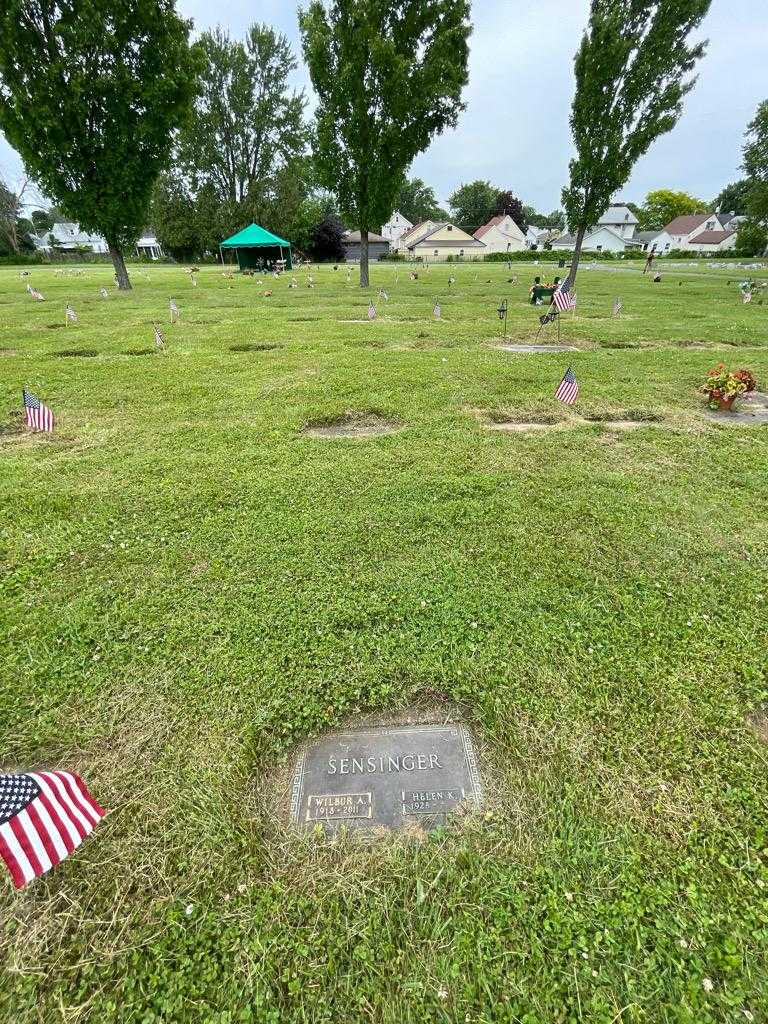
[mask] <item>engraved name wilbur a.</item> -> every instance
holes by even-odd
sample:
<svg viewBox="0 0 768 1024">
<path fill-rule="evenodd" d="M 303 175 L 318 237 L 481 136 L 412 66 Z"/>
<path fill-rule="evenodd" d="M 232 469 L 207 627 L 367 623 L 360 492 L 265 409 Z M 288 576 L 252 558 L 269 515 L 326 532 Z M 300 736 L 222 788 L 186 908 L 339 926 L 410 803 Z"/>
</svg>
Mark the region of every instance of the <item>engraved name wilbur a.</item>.
<svg viewBox="0 0 768 1024">
<path fill-rule="evenodd" d="M 328 758 L 327 769 L 327 774 L 331 775 L 340 774 L 356 774 L 422 771 L 426 770 L 443 769 L 438 754 L 409 753 L 401 756 L 371 756 L 358 758 L 352 757 L 338 758 L 332 756 Z"/>
</svg>

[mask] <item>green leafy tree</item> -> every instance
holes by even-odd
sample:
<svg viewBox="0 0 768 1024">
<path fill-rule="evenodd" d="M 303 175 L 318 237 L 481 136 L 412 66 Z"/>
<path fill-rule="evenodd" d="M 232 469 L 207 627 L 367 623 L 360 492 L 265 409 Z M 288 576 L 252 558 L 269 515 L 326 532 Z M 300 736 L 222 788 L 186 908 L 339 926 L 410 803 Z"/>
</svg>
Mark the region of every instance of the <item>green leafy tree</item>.
<svg viewBox="0 0 768 1024">
<path fill-rule="evenodd" d="M 310 252 L 314 260 L 330 260 L 343 261 L 346 257 L 342 240 L 345 232 L 345 228 L 339 219 L 333 216 L 327 216 L 313 228 Z"/>
<path fill-rule="evenodd" d="M 304 120 L 305 98 L 303 92 L 290 91 L 287 80 L 298 65 L 287 38 L 267 25 L 254 24 L 249 28 L 244 42 L 234 41 L 220 28 L 202 34 L 196 45 L 202 59 L 203 69 L 200 87 L 191 117 L 180 131 L 177 150 L 178 161 L 193 194 L 203 185 L 210 185 L 222 201 L 234 204 L 259 201 L 269 190 L 277 173 L 305 151 L 309 136 Z"/>
<path fill-rule="evenodd" d="M 405 181 L 397 193 L 393 206 L 393 211 L 397 210 L 408 220 L 415 225 L 427 220 L 440 221 L 449 219 L 448 212 L 442 209 L 439 205 L 433 188 L 425 184 L 421 178 L 413 178 Z"/>
<path fill-rule="evenodd" d="M 745 205 L 746 211 L 750 218 L 763 225 L 768 225 L 768 99 L 759 105 L 754 119 L 748 125 L 743 153 L 744 160 L 743 166 L 750 183 Z"/>
<path fill-rule="evenodd" d="M 437 133 L 455 124 L 462 108 L 461 91 L 467 80 L 469 0 L 321 0 L 313 0 L 299 14 L 304 53 L 317 97 L 315 159 L 321 184 L 337 193 L 343 217 L 361 231 L 360 287 L 369 285 L 368 233 L 386 223 L 411 163 Z"/>
<path fill-rule="evenodd" d="M 45 194 L 54 198 L 65 214 L 89 231 L 100 232 L 106 239 L 121 289 L 131 288 L 121 251 L 135 241 L 144 226 L 154 183 L 169 156 L 173 131 L 187 114 L 195 88 L 197 66 L 187 42 L 191 24 L 177 16 L 172 0 L 5 0 L 0 10 L 0 126 Z"/>
<path fill-rule="evenodd" d="M 710 204 L 710 209 L 741 216 L 746 214 L 748 196 L 751 186 L 750 179 L 744 178 L 736 182 L 726 185 Z"/>
<path fill-rule="evenodd" d="M 499 190 L 488 181 L 482 180 L 476 180 L 467 184 L 463 184 L 449 196 L 448 201 L 456 224 L 468 231 L 473 231 L 485 223 L 495 214 Z"/>
<path fill-rule="evenodd" d="M 753 220 L 747 220 L 740 223 L 737 232 L 735 250 L 740 256 L 762 256 L 768 248 L 768 229 L 763 225 Z"/>
<path fill-rule="evenodd" d="M 51 210 L 36 209 L 32 211 L 31 218 L 35 231 L 40 235 L 50 232 L 54 223 L 54 219 Z"/>
<path fill-rule="evenodd" d="M 493 215 L 509 215 L 524 233 L 527 229 L 527 221 L 525 213 L 525 209 L 520 199 L 510 190 L 497 192 Z"/>
<path fill-rule="evenodd" d="M 577 155 L 570 163 L 570 182 L 561 194 L 570 228 L 576 235 L 570 279 L 575 280 L 585 231 L 598 222 L 614 194 L 625 184 L 637 160 L 645 153 L 656 138 L 673 128 L 681 113 L 683 99 L 696 82 L 691 73 L 705 49 L 705 43 L 689 44 L 689 34 L 701 24 L 712 0 L 591 0 L 589 23 L 575 59 L 576 90 L 570 121 Z"/>
<path fill-rule="evenodd" d="M 690 215 L 701 212 L 708 212 L 708 206 L 705 201 L 696 198 L 685 192 L 666 189 L 659 189 L 648 193 L 642 206 L 636 214 L 639 220 L 641 230 L 659 230 L 677 217 Z"/>
</svg>

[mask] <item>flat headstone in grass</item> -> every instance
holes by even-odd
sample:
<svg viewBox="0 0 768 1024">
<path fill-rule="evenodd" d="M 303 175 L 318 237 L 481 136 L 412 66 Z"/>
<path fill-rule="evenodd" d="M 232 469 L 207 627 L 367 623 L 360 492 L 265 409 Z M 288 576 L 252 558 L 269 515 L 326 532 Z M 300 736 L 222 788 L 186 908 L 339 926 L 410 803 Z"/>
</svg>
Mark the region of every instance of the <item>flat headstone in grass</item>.
<svg viewBox="0 0 768 1024">
<path fill-rule="evenodd" d="M 706 417 L 715 422 L 733 425 L 753 426 L 768 425 L 768 394 L 754 392 L 747 398 L 738 400 L 732 411 L 705 410 Z"/>
<path fill-rule="evenodd" d="M 580 350 L 573 346 L 558 344 L 508 344 L 505 343 L 494 346 L 504 351 L 523 354 L 528 353 L 549 353 L 576 352 Z"/>
<path fill-rule="evenodd" d="M 473 745 L 468 730 L 459 724 L 430 725 L 371 728 L 338 732 L 306 745 L 300 753 L 296 765 L 291 796 L 291 821 L 300 827 L 313 828 L 319 825 L 330 832 L 345 826 L 350 829 L 392 829 L 415 828 L 430 830 L 445 824 L 450 813 L 478 806 L 481 800 L 481 787 Z"/>
<path fill-rule="evenodd" d="M 350 411 L 337 416 L 313 421 L 306 424 L 302 431 L 307 436 L 320 439 L 363 439 L 383 435 L 391 434 L 402 428 L 403 424 L 396 420 L 391 419 L 374 412 L 358 412 Z"/>
</svg>

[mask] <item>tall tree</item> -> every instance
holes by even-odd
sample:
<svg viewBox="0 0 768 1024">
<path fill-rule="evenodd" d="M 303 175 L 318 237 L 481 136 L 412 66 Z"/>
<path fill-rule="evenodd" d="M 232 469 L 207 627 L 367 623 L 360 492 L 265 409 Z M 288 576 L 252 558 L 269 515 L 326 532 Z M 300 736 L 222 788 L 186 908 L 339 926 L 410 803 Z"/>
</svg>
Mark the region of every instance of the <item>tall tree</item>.
<svg viewBox="0 0 768 1024">
<path fill-rule="evenodd" d="M 433 187 L 425 184 L 421 178 L 413 178 L 405 181 L 399 190 L 394 200 L 393 209 L 398 211 L 414 225 L 427 220 L 440 221 L 448 219 L 448 213 L 439 206 Z"/>
<path fill-rule="evenodd" d="M 575 250 L 569 277 L 572 282 L 576 276 L 584 235 L 606 210 L 614 193 L 625 184 L 638 158 L 645 153 L 656 138 L 673 128 L 682 112 L 682 100 L 694 85 L 693 68 L 705 50 L 705 43 L 689 44 L 689 34 L 701 24 L 712 0 L 591 0 L 590 20 L 575 59 L 576 90 L 570 120 L 577 156 L 570 163 L 570 183 L 561 193 L 570 228 L 576 235 Z"/>
<path fill-rule="evenodd" d="M 527 229 L 527 220 L 524 207 L 520 199 L 510 190 L 497 192 L 496 200 L 494 210 L 494 215 L 509 215 L 524 233 Z"/>
<path fill-rule="evenodd" d="M 746 211 L 750 217 L 759 224 L 768 225 L 768 100 L 759 103 L 755 117 L 748 125 L 743 153 L 744 160 L 743 167 L 751 184 L 746 199 Z"/>
<path fill-rule="evenodd" d="M 197 65 L 187 44 L 191 23 L 178 18 L 172 0 L 4 0 L 0 13 L 0 126 L 45 194 L 54 198 L 65 214 L 78 221 L 84 229 L 104 234 L 121 289 L 131 288 L 123 258 L 123 248 L 134 243 L 145 223 L 153 184 L 169 156 L 173 130 L 187 114 L 195 88 Z"/>
<path fill-rule="evenodd" d="M 666 189 L 659 189 L 648 192 L 644 202 L 637 214 L 641 230 L 659 230 L 676 218 L 701 212 L 708 212 L 708 203 L 685 192 Z"/>
<path fill-rule="evenodd" d="M 304 93 L 289 90 L 288 78 L 298 65 L 287 38 L 267 25 L 254 24 L 249 28 L 244 42 L 234 41 L 220 28 L 202 34 L 196 46 L 202 56 L 203 73 L 192 116 L 180 132 L 178 148 L 178 162 L 189 181 L 193 195 L 202 185 L 210 184 L 223 201 L 235 204 L 250 200 L 255 201 L 278 172 L 304 151 L 309 138 L 303 116 L 305 104 Z"/>
<path fill-rule="evenodd" d="M 329 0 L 313 0 L 299 14 L 305 58 L 319 101 L 316 113 L 316 163 L 321 183 L 336 192 L 343 216 L 361 230 L 360 285 L 369 285 L 368 233 L 386 223 L 412 160 L 445 128 L 454 125 L 462 108 L 461 91 L 467 80 L 469 0 Z"/>
<path fill-rule="evenodd" d="M 20 220 L 22 216 L 23 198 L 29 183 L 27 178 L 23 183 L 20 188 L 16 189 L 7 183 L 0 180 L 0 242 L 9 254 L 16 255 L 21 251 L 21 237 Z"/>
<path fill-rule="evenodd" d="M 744 178 L 725 186 L 721 191 L 712 201 L 710 205 L 711 209 L 733 214 L 739 216 L 746 214 L 748 194 L 752 184 L 749 179 Z"/>
<path fill-rule="evenodd" d="M 344 226 L 338 218 L 333 216 L 328 216 L 315 225 L 312 234 L 312 239 L 310 248 L 312 257 L 317 260 L 331 260 L 344 261 L 345 255 L 342 239 L 344 235 Z"/>
<path fill-rule="evenodd" d="M 448 200 L 455 222 L 462 228 L 472 231 L 484 224 L 494 215 L 499 190 L 488 181 L 482 180 L 477 180 L 463 184 L 450 195 Z"/>
</svg>

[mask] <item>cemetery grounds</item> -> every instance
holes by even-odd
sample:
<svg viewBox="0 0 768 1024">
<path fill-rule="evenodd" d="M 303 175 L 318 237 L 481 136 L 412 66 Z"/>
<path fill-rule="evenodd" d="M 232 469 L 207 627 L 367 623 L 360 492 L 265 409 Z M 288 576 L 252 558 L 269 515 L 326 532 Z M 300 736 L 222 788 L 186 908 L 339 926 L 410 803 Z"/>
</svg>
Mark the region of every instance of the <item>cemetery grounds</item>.
<svg viewBox="0 0 768 1024">
<path fill-rule="evenodd" d="M 329 265 L 256 280 L 204 266 L 194 288 L 185 267 L 133 266 L 131 294 L 114 291 L 111 268 L 0 270 L 1 745 L 4 770 L 66 768 L 79 772 L 109 814 L 79 852 L 17 895 L 5 875 L 0 898 L 0 1020 L 7 1022 L 169 1022 L 557 1024 L 698 1024 L 768 1020 L 768 822 L 767 811 L 768 429 L 710 422 L 697 388 L 716 361 L 750 368 L 768 392 L 768 301 L 742 305 L 737 284 L 746 272 L 707 264 L 662 266 L 658 285 L 636 265 L 581 267 L 576 314 L 563 316 L 562 339 L 575 353 L 515 354 L 496 347 L 503 329 L 495 308 L 508 298 L 508 341 L 532 343 L 541 311 L 525 303 L 533 274 L 557 275 L 554 264 L 423 266 L 373 265 L 370 294 Z M 486 804 L 434 833 L 359 843 L 289 829 L 284 804 L 297 745 L 335 725 L 451 716 L 469 724 L 479 752 Z M 59 419 L 53 436 L 25 434 L 18 419 L 23 385 L 50 405 Z M 570 364 L 582 389 L 575 408 L 558 404 L 552 394 Z M 340 425 L 352 438 L 307 434 L 306 425 Z M 167 346 L 156 352 L 152 322 L 160 324 Z M 169 298 L 180 306 L 180 324 L 169 324 Z M 37 303 L 24 292 L 27 280 L 46 297 Z M 67 301 L 80 319 L 64 326 Z"/>
</svg>

